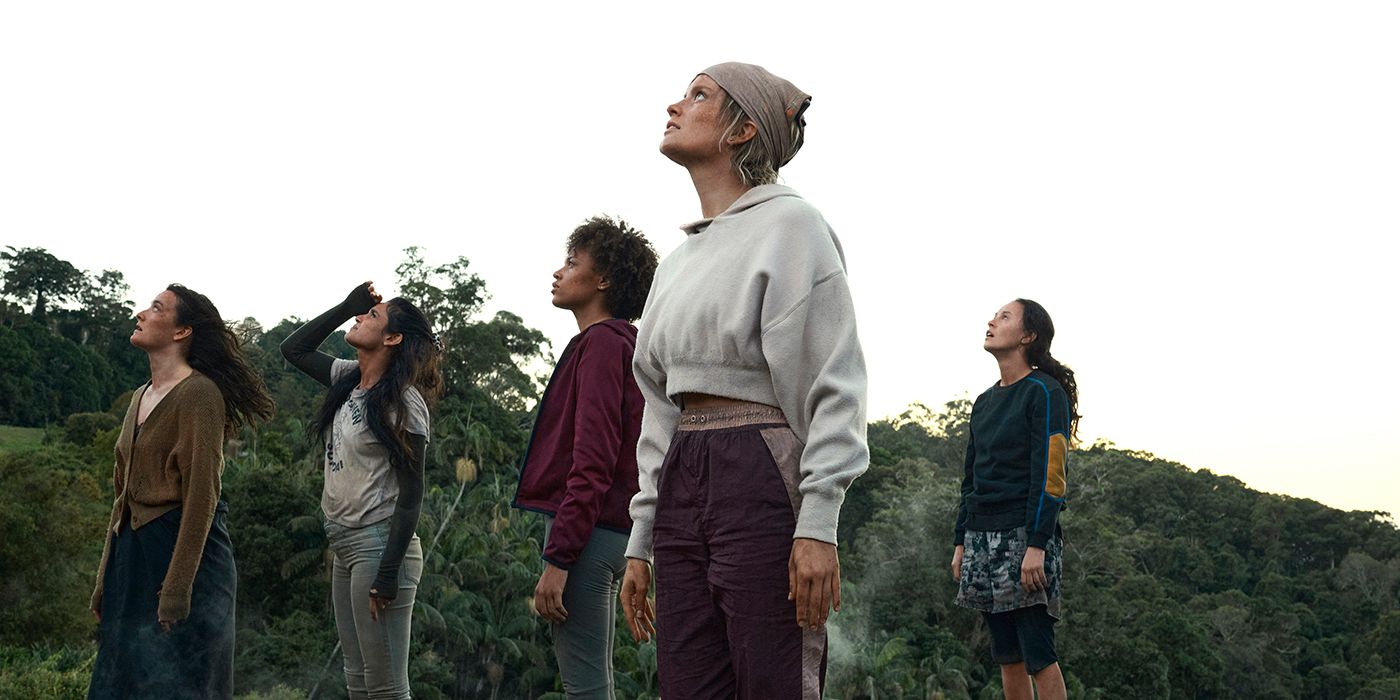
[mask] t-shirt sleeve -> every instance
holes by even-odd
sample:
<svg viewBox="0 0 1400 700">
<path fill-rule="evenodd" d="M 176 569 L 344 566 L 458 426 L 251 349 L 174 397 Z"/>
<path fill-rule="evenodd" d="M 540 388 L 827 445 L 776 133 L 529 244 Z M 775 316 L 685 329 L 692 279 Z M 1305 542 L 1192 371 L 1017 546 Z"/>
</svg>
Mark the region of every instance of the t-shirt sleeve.
<svg viewBox="0 0 1400 700">
<path fill-rule="evenodd" d="M 357 361 L 344 359 L 335 359 L 331 367 L 331 383 L 333 384 L 339 381 L 344 376 L 358 367 Z"/>
<path fill-rule="evenodd" d="M 427 405 L 420 392 L 415 387 L 411 387 L 404 393 L 404 404 L 407 410 L 405 424 L 406 431 L 412 434 L 420 435 L 429 440 L 431 436 L 430 429 L 430 413 Z"/>
</svg>

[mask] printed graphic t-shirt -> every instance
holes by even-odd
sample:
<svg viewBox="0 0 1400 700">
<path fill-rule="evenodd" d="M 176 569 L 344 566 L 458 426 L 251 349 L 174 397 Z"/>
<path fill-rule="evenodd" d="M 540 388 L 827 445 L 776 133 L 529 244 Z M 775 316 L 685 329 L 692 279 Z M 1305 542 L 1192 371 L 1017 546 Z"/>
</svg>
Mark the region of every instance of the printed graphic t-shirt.
<svg viewBox="0 0 1400 700">
<path fill-rule="evenodd" d="M 398 483 L 391 464 L 387 447 L 378 440 L 365 421 L 365 390 L 356 387 L 338 410 L 332 425 L 325 438 L 324 484 L 322 506 L 325 517 L 345 527 L 362 527 L 376 523 L 392 515 L 398 495 Z M 411 387 L 404 391 L 404 404 L 407 409 L 405 427 L 408 432 L 429 438 L 429 413 L 426 403 L 416 388 Z M 356 361 L 337 359 L 331 367 L 332 384 L 357 367 Z M 391 425 L 395 418 L 392 413 L 389 419 Z"/>
</svg>

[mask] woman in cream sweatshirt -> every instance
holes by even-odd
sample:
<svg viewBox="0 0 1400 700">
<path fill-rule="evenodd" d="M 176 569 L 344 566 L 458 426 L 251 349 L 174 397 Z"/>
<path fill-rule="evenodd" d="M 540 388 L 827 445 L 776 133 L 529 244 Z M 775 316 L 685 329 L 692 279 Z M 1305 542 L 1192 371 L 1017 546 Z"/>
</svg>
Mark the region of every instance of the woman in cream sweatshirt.
<svg viewBox="0 0 1400 700">
<path fill-rule="evenodd" d="M 660 151 L 690 173 L 705 218 L 683 227 L 688 239 L 659 266 L 642 319 L 632 368 L 646 401 L 638 450 L 639 492 L 629 508 L 634 522 L 621 598 L 634 638 L 657 637 L 659 683 L 663 698 L 819 698 L 824 681 L 827 615 L 840 606 L 840 579 L 836 545 L 838 517 L 846 488 L 869 464 L 865 433 L 866 376 L 840 244 L 820 213 L 790 188 L 772 183 L 802 145 L 808 95 L 759 66 L 725 62 L 697 74 L 682 99 L 671 105 Z M 655 560 L 656 616 L 647 602 Z"/>
</svg>

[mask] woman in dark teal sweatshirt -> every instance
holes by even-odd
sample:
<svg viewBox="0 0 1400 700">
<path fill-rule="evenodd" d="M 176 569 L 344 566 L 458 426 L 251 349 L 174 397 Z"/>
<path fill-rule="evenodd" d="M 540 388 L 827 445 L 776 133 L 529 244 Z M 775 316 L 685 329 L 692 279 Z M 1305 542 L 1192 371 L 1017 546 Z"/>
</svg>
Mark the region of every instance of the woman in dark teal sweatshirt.
<svg viewBox="0 0 1400 700">
<path fill-rule="evenodd" d="M 958 605 L 982 611 L 991 634 L 993 660 L 1001 666 L 1005 697 L 1032 699 L 1032 678 L 1040 700 L 1065 697 L 1065 687 L 1054 646 L 1054 624 L 1060 617 L 1060 567 L 1061 541 L 1057 519 L 1065 501 L 1067 456 L 1077 421 L 1077 388 L 1073 371 L 1050 356 L 1055 327 L 1044 308 L 1032 300 L 1018 299 L 1002 307 L 988 324 L 983 347 L 999 361 L 1001 380 L 975 399 L 954 540 L 953 575 L 959 582 Z"/>
</svg>

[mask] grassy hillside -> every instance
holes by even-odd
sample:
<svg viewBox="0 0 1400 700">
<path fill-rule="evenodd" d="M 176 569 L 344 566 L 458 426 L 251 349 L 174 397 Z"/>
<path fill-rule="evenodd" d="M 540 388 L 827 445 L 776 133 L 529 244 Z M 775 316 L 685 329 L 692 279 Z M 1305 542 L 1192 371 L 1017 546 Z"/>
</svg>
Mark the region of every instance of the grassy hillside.
<svg viewBox="0 0 1400 700">
<path fill-rule="evenodd" d="M 45 429 L 0 425 L 0 454 L 24 451 L 35 449 L 42 445 Z"/>
</svg>

